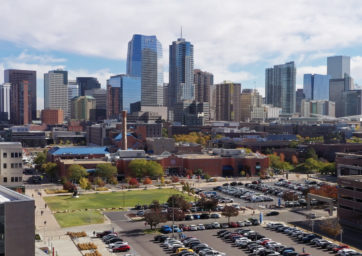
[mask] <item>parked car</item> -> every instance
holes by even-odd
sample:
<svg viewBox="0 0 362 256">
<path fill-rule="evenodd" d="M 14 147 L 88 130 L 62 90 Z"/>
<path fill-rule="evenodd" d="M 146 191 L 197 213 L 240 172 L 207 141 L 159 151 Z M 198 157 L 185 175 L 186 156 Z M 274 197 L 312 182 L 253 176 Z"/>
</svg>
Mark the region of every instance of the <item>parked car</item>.
<svg viewBox="0 0 362 256">
<path fill-rule="evenodd" d="M 96 237 L 99 238 L 103 238 L 103 237 L 112 233 L 112 231 L 108 230 L 100 232 L 98 232 L 96 233 Z"/>
<path fill-rule="evenodd" d="M 123 245 L 112 249 L 113 252 L 122 252 L 129 251 L 131 249 L 129 245 Z"/>
<path fill-rule="evenodd" d="M 173 232 L 172 231 L 172 230 L 170 226 L 166 225 L 165 225 L 161 227 L 161 232 L 165 234 Z"/>
<path fill-rule="evenodd" d="M 279 212 L 277 211 L 273 211 L 269 212 L 265 215 L 268 216 L 275 216 L 279 215 Z"/>
</svg>

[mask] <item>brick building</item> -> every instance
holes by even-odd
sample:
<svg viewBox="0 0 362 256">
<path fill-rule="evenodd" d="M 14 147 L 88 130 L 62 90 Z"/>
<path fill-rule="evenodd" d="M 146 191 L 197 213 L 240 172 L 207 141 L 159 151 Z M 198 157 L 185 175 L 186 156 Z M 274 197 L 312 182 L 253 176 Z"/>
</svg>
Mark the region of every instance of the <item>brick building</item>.
<svg viewBox="0 0 362 256">
<path fill-rule="evenodd" d="M 362 175 L 362 154 L 360 153 L 336 153 L 336 160 L 337 176 Z"/>
<path fill-rule="evenodd" d="M 59 125 L 63 124 L 64 120 L 64 111 L 61 109 L 43 109 L 41 113 L 41 117 L 42 123 L 49 125 Z"/>
</svg>

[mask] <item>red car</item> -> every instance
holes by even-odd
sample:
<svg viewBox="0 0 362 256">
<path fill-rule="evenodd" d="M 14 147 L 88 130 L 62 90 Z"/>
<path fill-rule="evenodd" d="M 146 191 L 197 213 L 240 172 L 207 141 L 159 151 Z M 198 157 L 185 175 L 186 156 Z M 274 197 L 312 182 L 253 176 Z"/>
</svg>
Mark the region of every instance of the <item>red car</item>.
<svg viewBox="0 0 362 256">
<path fill-rule="evenodd" d="M 96 237 L 101 238 L 102 238 L 107 235 L 112 233 L 112 231 L 108 230 L 107 231 L 99 232 L 96 233 Z"/>
<path fill-rule="evenodd" d="M 122 245 L 122 246 L 115 248 L 113 248 L 113 252 L 125 252 L 130 250 L 131 249 L 129 245 Z"/>
<path fill-rule="evenodd" d="M 350 247 L 347 245 L 340 245 L 337 247 L 333 248 L 333 252 L 336 253 L 340 250 L 345 249 Z"/>
<path fill-rule="evenodd" d="M 239 226 L 238 225 L 236 222 L 231 222 L 230 225 L 230 227 L 234 228 Z"/>
</svg>

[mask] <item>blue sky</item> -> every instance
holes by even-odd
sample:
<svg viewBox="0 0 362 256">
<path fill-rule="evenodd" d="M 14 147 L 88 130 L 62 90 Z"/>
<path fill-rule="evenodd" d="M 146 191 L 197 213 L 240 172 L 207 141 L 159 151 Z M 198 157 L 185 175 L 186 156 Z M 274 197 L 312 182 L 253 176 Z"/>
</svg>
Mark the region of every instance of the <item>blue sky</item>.
<svg viewBox="0 0 362 256">
<path fill-rule="evenodd" d="M 179 37 L 180 27 L 183 26 L 183 36 L 194 44 L 195 60 L 195 67 L 214 73 L 216 83 L 225 80 L 241 82 L 243 88 L 257 88 L 264 95 L 264 68 L 294 60 L 297 67 L 297 87 L 302 87 L 302 77 L 304 73 L 326 73 L 326 57 L 334 55 L 351 55 L 351 73 L 357 83 L 362 85 L 362 2 L 358 0 L 330 1 L 324 0 L 297 0 L 293 1 L 281 0 L 257 0 L 253 1 L 239 0 L 222 1 L 218 0 L 181 1 L 173 0 L 76 0 L 60 0 L 50 3 L 46 0 L 23 1 L 19 0 L 3 0 L 1 4 L 2 16 L 0 20 L 0 83 L 3 82 L 3 69 L 9 68 L 30 69 L 37 71 L 38 81 L 38 103 L 40 109 L 43 105 L 43 74 L 48 71 L 60 67 L 69 71 L 70 79 L 79 76 L 96 76 L 104 87 L 110 75 L 124 73 L 127 47 L 127 43 L 135 33 L 157 36 L 163 45 L 164 81 L 168 82 L 168 46 Z"/>
</svg>

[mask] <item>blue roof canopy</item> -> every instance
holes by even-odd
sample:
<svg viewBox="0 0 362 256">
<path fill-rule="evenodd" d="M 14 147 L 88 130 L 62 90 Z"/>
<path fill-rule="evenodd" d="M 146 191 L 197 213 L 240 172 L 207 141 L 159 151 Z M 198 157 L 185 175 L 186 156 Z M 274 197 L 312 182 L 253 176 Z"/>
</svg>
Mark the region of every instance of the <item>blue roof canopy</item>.
<svg viewBox="0 0 362 256">
<path fill-rule="evenodd" d="M 87 155 L 98 154 L 96 155 L 108 154 L 109 152 L 107 148 L 108 147 L 63 147 L 61 148 L 57 147 L 52 149 L 49 151 L 52 155 Z"/>
</svg>

